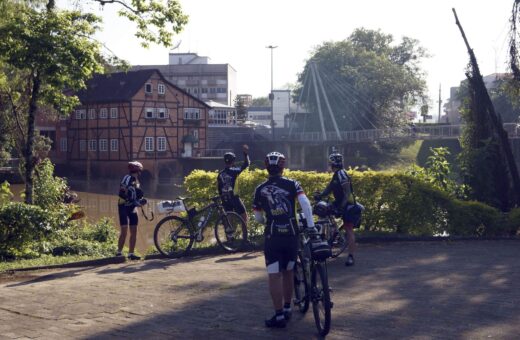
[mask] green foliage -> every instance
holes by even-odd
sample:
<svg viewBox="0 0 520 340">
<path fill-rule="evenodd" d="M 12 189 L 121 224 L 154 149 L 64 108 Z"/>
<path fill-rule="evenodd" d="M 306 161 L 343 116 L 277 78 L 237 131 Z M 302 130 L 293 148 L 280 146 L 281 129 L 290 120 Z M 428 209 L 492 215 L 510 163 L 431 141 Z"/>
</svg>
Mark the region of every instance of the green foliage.
<svg viewBox="0 0 520 340">
<path fill-rule="evenodd" d="M 67 190 L 67 184 L 64 179 L 53 175 L 54 167 L 49 159 L 44 159 L 35 169 L 34 196 L 34 204 L 46 209 L 52 209 L 50 210 L 58 209 L 63 203 L 64 194 Z"/>
<path fill-rule="evenodd" d="M 0 207 L 11 201 L 13 195 L 10 189 L 10 185 L 9 182 L 5 181 L 0 185 Z"/>
<path fill-rule="evenodd" d="M 429 174 L 426 170 L 415 166 L 416 173 L 397 171 L 369 171 L 361 172 L 349 169 L 357 198 L 365 207 L 361 229 L 368 232 L 383 233 L 394 233 L 412 235 L 437 235 L 488 236 L 510 235 L 513 225 L 520 226 L 520 212 L 514 210 L 510 217 L 483 203 L 461 201 L 450 191 L 445 190 L 451 186 L 440 185 L 447 177 Z M 198 169 L 185 178 L 185 187 L 193 202 L 198 204 L 217 194 L 216 185 L 217 172 L 207 172 Z M 265 170 L 246 171 L 237 179 L 237 192 L 243 199 L 248 211 L 251 211 L 252 200 L 254 189 L 268 177 Z M 330 180 L 332 174 L 324 173 L 285 170 L 284 175 L 299 181 L 308 195 L 313 192 L 324 188 Z M 263 233 L 263 227 L 258 225 L 250 215 L 249 227 L 251 236 Z M 445 164 L 435 165 L 436 171 L 446 171 Z M 435 157 L 443 158 L 440 152 Z"/>
<path fill-rule="evenodd" d="M 10 202 L 0 207 L 0 258 L 33 257 L 38 255 L 41 250 L 42 243 L 53 235 L 55 231 L 65 228 L 70 215 L 68 211 L 64 209 L 53 211 L 42 208 L 38 206 L 25 204 L 20 202 Z"/>
<path fill-rule="evenodd" d="M 57 233 L 50 243 L 47 250 L 55 256 L 73 255 L 94 256 L 111 256 L 117 251 L 117 233 L 111 220 L 104 218 L 93 224 L 84 221 L 80 222 L 73 222 L 70 227 Z"/>
<path fill-rule="evenodd" d="M 309 76 L 312 64 L 316 65 L 329 99 L 331 107 L 340 130 L 371 129 L 375 127 L 402 126 L 407 122 L 404 114 L 410 107 L 425 101 L 426 84 L 424 72 L 421 70 L 420 63 L 427 55 L 417 40 L 405 37 L 396 44 L 392 35 L 386 34 L 380 31 L 358 28 L 347 39 L 337 42 L 326 42 L 316 48 L 299 77 L 299 87 L 295 94 L 296 99 L 302 94 L 302 101 L 312 110 L 317 111 L 317 101 L 313 91 L 307 91 L 303 88 L 310 85 L 304 83 Z M 319 128 L 320 124 L 315 113 L 316 120 L 307 125 Z M 332 123 L 325 123 L 327 131 L 332 131 Z"/>
</svg>

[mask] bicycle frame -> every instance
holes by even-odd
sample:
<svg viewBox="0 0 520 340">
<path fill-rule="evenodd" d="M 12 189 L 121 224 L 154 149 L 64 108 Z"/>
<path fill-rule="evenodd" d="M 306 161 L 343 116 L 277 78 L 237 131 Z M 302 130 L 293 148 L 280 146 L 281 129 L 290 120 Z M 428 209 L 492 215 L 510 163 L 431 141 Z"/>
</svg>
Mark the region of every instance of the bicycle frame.
<svg viewBox="0 0 520 340">
<path fill-rule="evenodd" d="M 188 216 L 185 220 L 189 224 L 190 228 L 195 231 L 195 235 L 201 235 L 207 226 L 210 220 L 213 216 L 216 211 L 221 215 L 226 215 L 226 213 L 222 206 L 218 201 L 218 196 L 212 198 L 213 202 L 204 207 L 191 216 L 192 217 Z M 194 222 L 199 221 L 204 216 L 204 220 L 200 226 Z M 199 238 L 196 237 L 195 241 L 200 242 Z"/>
</svg>

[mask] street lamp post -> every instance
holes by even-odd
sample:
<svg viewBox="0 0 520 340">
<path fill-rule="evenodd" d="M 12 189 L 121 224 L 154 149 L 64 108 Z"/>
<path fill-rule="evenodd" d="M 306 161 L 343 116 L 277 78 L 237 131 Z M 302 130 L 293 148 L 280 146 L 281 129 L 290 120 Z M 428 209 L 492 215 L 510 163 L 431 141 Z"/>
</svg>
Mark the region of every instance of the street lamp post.
<svg viewBox="0 0 520 340">
<path fill-rule="evenodd" d="M 273 88 L 273 50 L 279 46 L 268 45 L 270 46 L 266 46 L 267 49 L 268 47 L 271 51 L 271 90 L 269 96 L 269 98 L 271 106 L 271 121 L 272 137 L 274 141 L 275 135 L 275 125 L 274 118 L 273 103 L 274 99 Z"/>
</svg>

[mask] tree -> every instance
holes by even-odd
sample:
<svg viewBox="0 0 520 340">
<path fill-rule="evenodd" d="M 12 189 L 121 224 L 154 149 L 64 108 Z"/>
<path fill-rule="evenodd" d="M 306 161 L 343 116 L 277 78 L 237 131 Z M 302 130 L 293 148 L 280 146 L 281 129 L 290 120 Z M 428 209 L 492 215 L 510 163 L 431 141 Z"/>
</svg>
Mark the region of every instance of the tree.
<svg viewBox="0 0 520 340">
<path fill-rule="evenodd" d="M 2 98 L 8 98 L 7 111 L 11 112 L 16 119 L 25 118 L 25 130 L 21 133 L 24 142 L 23 151 L 26 183 L 25 196 L 26 203 L 33 203 L 33 171 L 36 159 L 34 154 L 35 136 L 35 122 L 37 114 L 51 109 L 65 116 L 79 103 L 78 98 L 72 93 L 86 87 L 86 82 L 94 73 L 103 72 L 104 61 L 100 44 L 93 39 L 101 19 L 91 13 L 75 10 L 64 10 L 57 8 L 54 0 L 28 0 L 0 4 L 0 63 L 2 74 L 0 78 L 0 91 Z M 183 14 L 177 1 L 171 0 L 165 5 L 159 0 L 133 0 L 129 3 L 117 0 L 90 0 L 102 5 L 115 3 L 121 6 L 119 14 L 138 24 L 136 34 L 145 48 L 150 43 L 159 43 L 170 47 L 172 40 L 172 35 L 180 31 L 187 21 L 187 17 Z M 16 82 L 11 81 L 6 72 L 14 73 L 17 78 Z M 21 130 L 24 124 L 18 124 Z"/>
<path fill-rule="evenodd" d="M 269 100 L 268 97 L 256 97 L 258 98 L 253 98 L 252 102 L 252 106 L 257 107 L 267 107 L 271 105 Z"/>
<path fill-rule="evenodd" d="M 248 112 L 246 103 L 242 99 L 242 97 L 238 96 L 236 96 L 234 100 L 234 104 L 236 109 L 237 119 L 237 121 L 242 123 L 247 120 L 247 114 Z"/>
<path fill-rule="evenodd" d="M 337 42 L 326 42 L 316 48 L 307 62 L 298 80 L 299 86 L 295 93 L 295 98 L 301 98 L 309 110 L 313 112 L 314 121 L 307 125 L 319 127 L 317 93 L 322 94 L 312 85 L 322 83 L 339 129 L 345 130 L 367 129 L 402 126 L 406 121 L 405 113 L 410 107 L 426 101 L 426 85 L 424 72 L 420 69 L 420 62 L 427 54 L 417 40 L 405 37 L 397 45 L 391 35 L 378 31 L 361 28 L 355 30 L 347 39 Z M 324 122 L 327 131 L 333 131 L 328 109 L 324 105 L 322 109 L 326 112 Z M 315 76 L 310 72 L 315 64 Z M 322 106 L 325 100 L 321 99 Z"/>
<path fill-rule="evenodd" d="M 460 156 L 461 162 L 461 168 L 465 182 L 470 188 L 471 197 L 506 211 L 520 202 L 520 180 L 507 135 L 503 127 L 501 117 L 496 112 L 492 101 L 486 88 L 474 53 L 470 46 L 454 9 L 453 10 L 455 18 L 468 52 L 470 60 L 466 74 L 468 82 L 468 100 L 464 102 L 463 117 L 466 123 L 461 140 L 462 152 Z"/>
</svg>

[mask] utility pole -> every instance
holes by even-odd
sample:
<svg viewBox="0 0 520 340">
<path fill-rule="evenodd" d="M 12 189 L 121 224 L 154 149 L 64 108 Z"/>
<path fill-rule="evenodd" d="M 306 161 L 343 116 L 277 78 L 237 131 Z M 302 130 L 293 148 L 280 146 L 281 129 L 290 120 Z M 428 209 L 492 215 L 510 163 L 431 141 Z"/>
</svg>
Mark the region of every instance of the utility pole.
<svg viewBox="0 0 520 340">
<path fill-rule="evenodd" d="M 442 122 L 441 121 L 441 108 L 442 104 L 441 93 L 441 84 L 439 84 L 439 93 L 438 104 L 439 102 L 438 109 L 438 123 Z"/>
<path fill-rule="evenodd" d="M 267 49 L 268 47 L 271 51 L 271 90 L 269 96 L 269 98 L 271 106 L 271 120 L 272 138 L 274 141 L 275 137 L 275 125 L 274 116 L 273 103 L 274 99 L 273 88 L 273 50 L 279 46 L 268 45 L 270 46 L 266 46 Z"/>
</svg>

